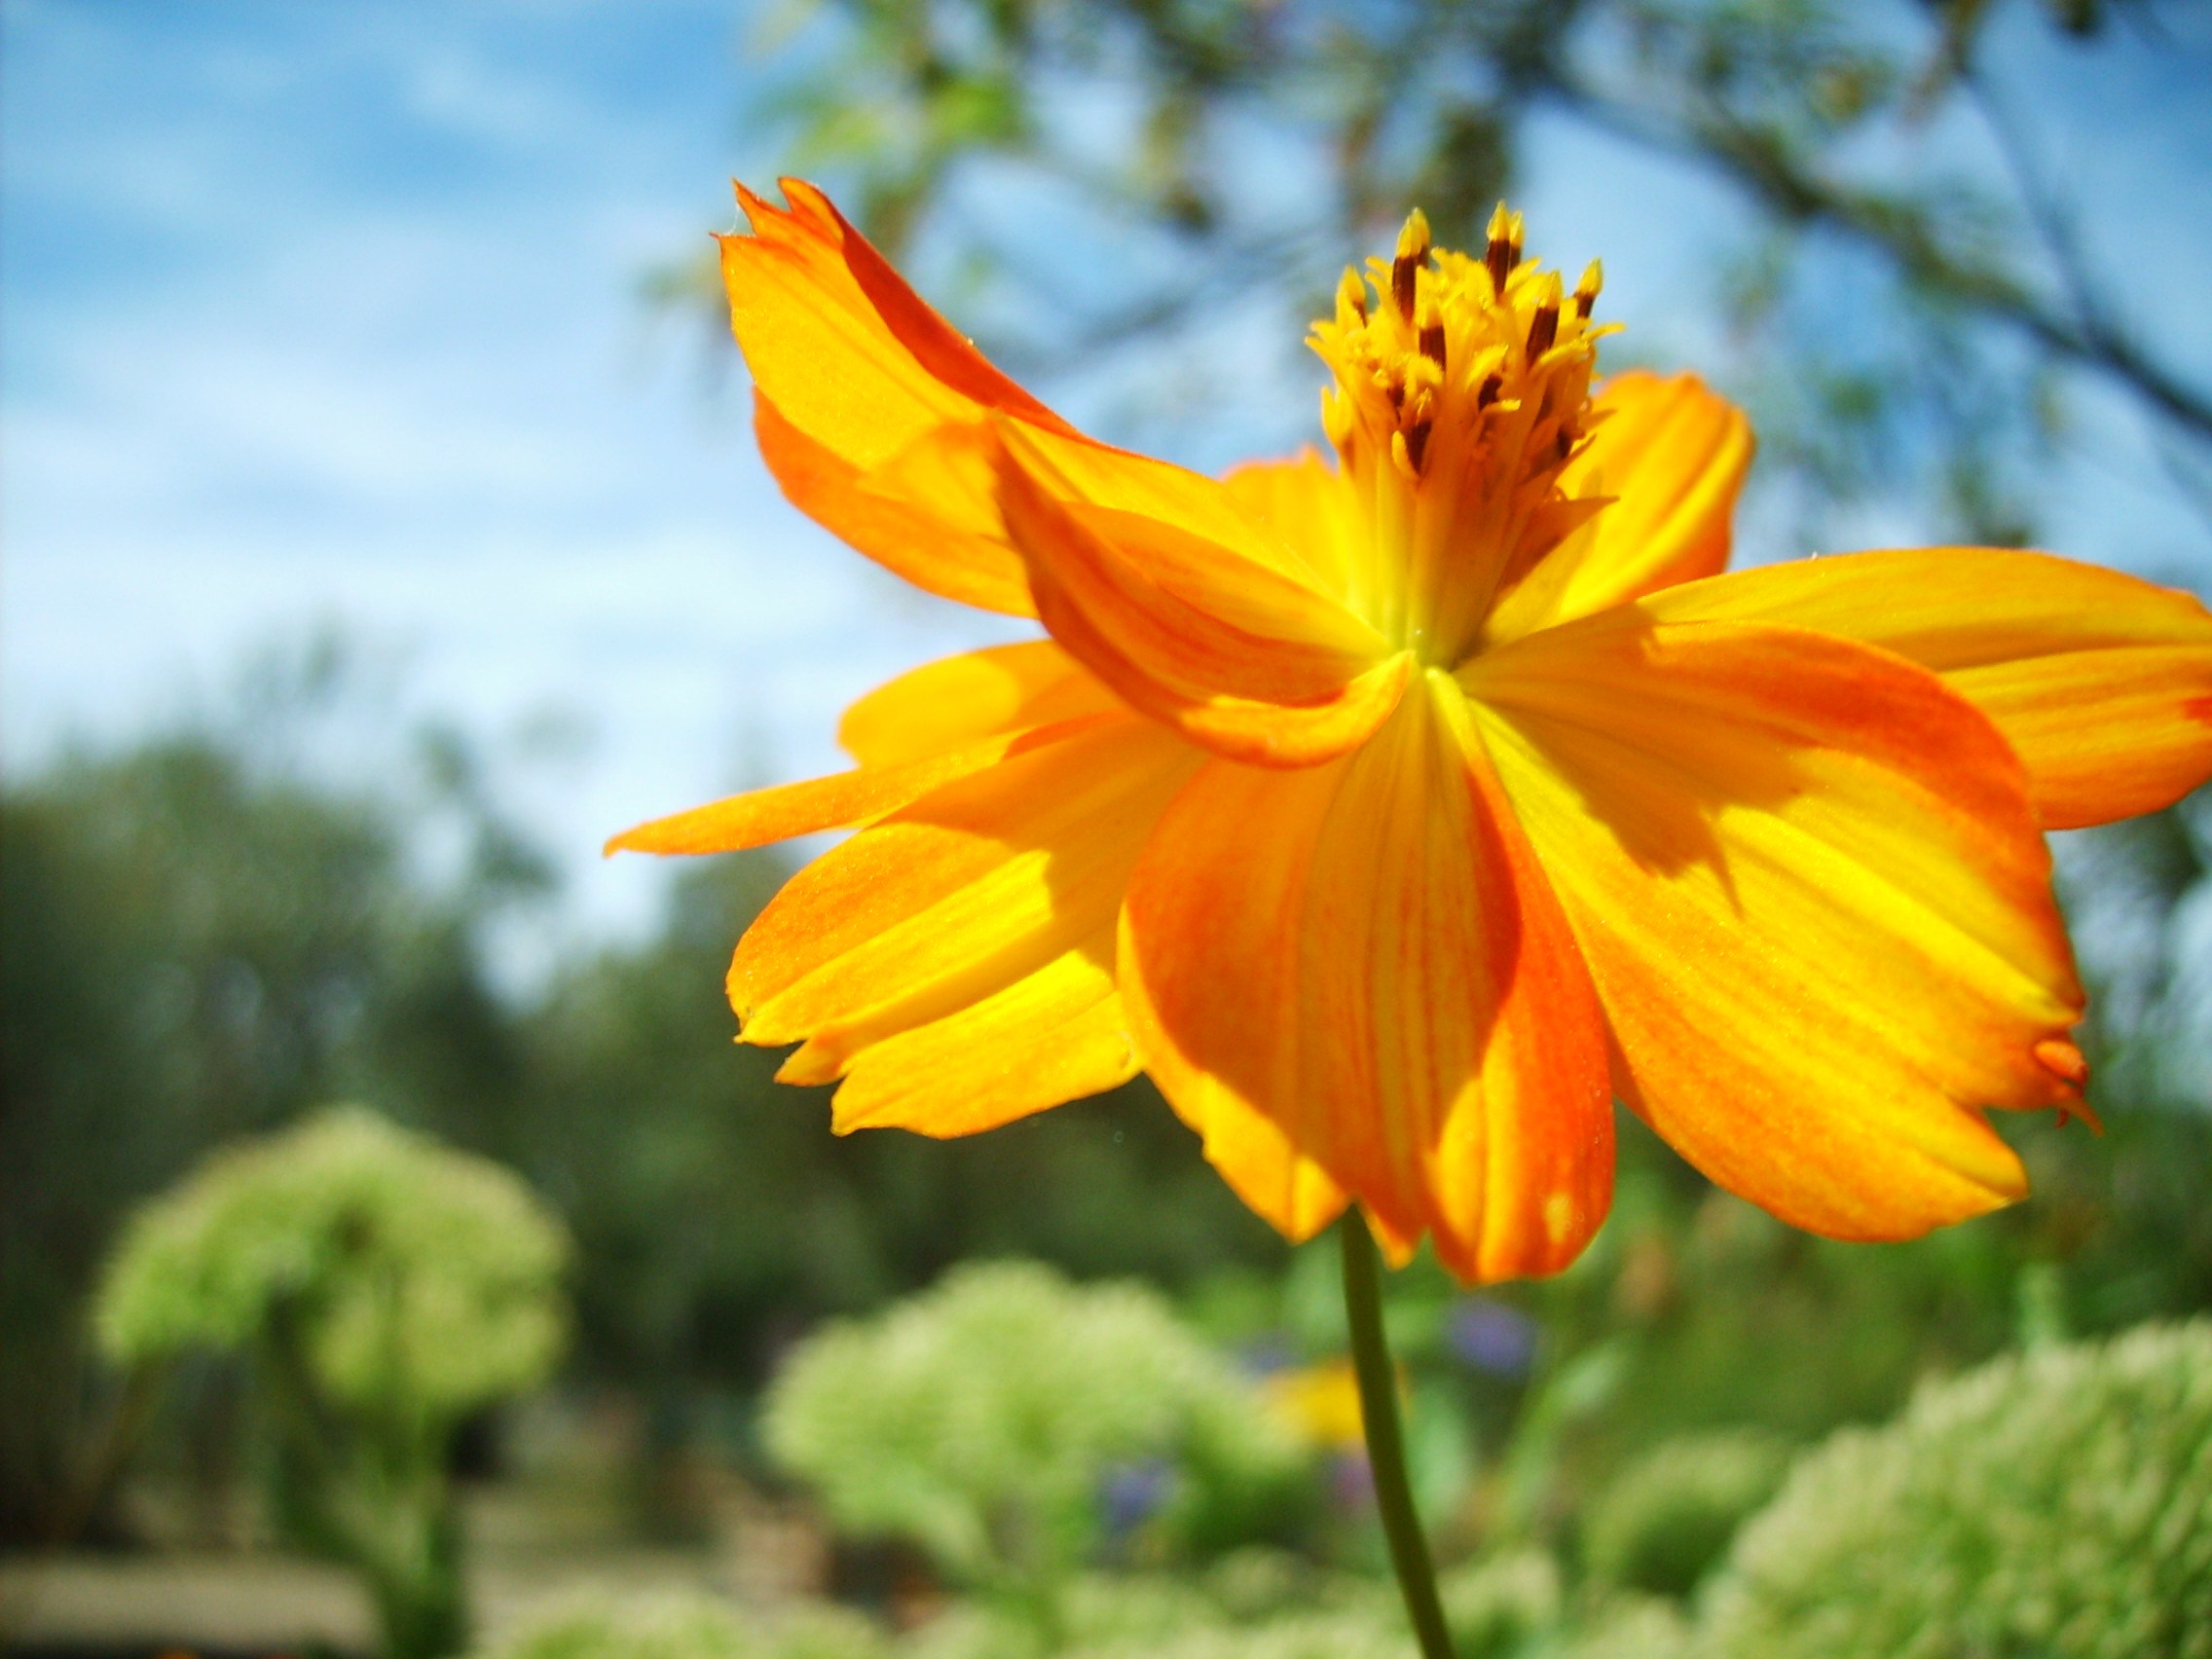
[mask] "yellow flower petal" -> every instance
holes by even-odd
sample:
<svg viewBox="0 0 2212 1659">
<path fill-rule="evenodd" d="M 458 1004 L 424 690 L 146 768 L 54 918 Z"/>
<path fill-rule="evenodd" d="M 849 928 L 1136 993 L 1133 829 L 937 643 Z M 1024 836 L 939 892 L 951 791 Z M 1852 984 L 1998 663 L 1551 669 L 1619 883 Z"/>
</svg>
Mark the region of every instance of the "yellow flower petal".
<svg viewBox="0 0 2212 1659">
<path fill-rule="evenodd" d="M 983 1117 L 1008 1111 L 1009 1090 L 1026 1087 L 1025 1111 L 1121 1082 L 1125 1062 L 1088 1041 L 1082 1088 L 1049 1067 L 1022 1084 L 1008 1074 L 1004 1052 L 984 1042 L 957 1053 L 959 1032 L 1002 1026 L 1015 1014 L 1077 1020 L 1111 965 L 1110 943 L 1123 887 L 1154 820 L 1200 757 L 1167 731 L 1130 716 L 1109 716 L 1079 723 L 1072 736 L 1038 746 L 936 791 L 832 849 L 793 878 L 749 929 L 730 965 L 729 991 L 746 1041 L 770 1047 L 804 1040 L 783 1070 L 788 1082 L 822 1083 L 849 1072 L 871 1048 L 905 1033 L 943 1062 L 927 1088 L 901 1097 L 881 1066 L 860 1082 L 851 1114 L 897 1113 L 907 1127 L 928 1127 L 930 1106 L 947 1113 L 932 1132 L 966 1132 L 961 1124 L 983 1126 L 960 1101 L 964 1091 L 989 1099 Z M 972 1013 L 972 1020 L 926 1037 L 925 1029 Z M 1042 974 L 1046 979 L 985 1006 Z"/>
<path fill-rule="evenodd" d="M 902 1127 L 939 1138 L 980 1132 L 1045 1108 L 1116 1087 L 1137 1075 L 1138 1067 L 1115 988 L 1111 930 L 953 1014 L 878 1041 L 855 1054 L 832 1103 L 832 1125 L 839 1134 L 866 1127 Z"/>
<path fill-rule="evenodd" d="M 2065 1106 L 2078 1100 L 2079 1056 L 2066 1038 L 2083 1002 L 2048 884 L 2049 866 L 2017 762 L 1988 721 L 1930 673 L 1862 645 L 1795 629 L 1725 623 L 1667 624 L 1629 607 L 1523 640 L 1462 671 L 1514 807 L 1567 907 L 1623 1058 L 1618 1089 L 1681 1153 L 1716 1181 L 1803 1228 L 1845 1238 L 1904 1238 L 2011 1200 L 2025 1190 L 2019 1161 L 1982 1120 L 1981 1108 Z"/>
<path fill-rule="evenodd" d="M 1552 552 L 1493 611 L 1486 636 L 1495 644 L 1636 598 L 1663 587 L 1723 571 L 1729 555 L 1731 515 L 1753 453 L 1753 436 L 1742 412 L 1691 374 L 1665 378 L 1636 370 L 1609 380 L 1593 401 L 1600 422 L 1586 446 L 1561 474 L 1560 487 L 1567 498 L 1612 497 L 1592 522 Z"/>
<path fill-rule="evenodd" d="M 1240 1197 L 1295 1238 L 1325 1220 L 1329 1185 L 1357 1197 L 1403 1257 L 1425 1232 L 1450 1270 L 1470 1281 L 1551 1272 L 1569 1262 L 1602 1219 L 1610 1194 L 1611 1120 L 1604 1051 L 1594 995 L 1560 910 L 1502 802 L 1456 688 L 1439 675 L 1421 682 L 1370 743 L 1343 760 L 1283 774 L 1214 761 L 1196 777 L 1161 820 L 1128 886 L 1119 973 L 1132 1034 L 1148 1070 Z M 1299 1182 L 1303 1167 L 1252 1131 L 1262 1119 L 1329 1183 Z"/>
<path fill-rule="evenodd" d="M 2096 567 L 2031 552 L 1964 547 L 1857 553 L 1751 570 L 1656 594 L 1645 607 L 1657 618 L 1782 622 L 1870 642 L 1935 670 L 1991 718 L 2027 767 L 2039 817 L 2046 828 L 2074 828 L 2160 809 L 2212 776 L 2212 617 L 2194 596 Z"/>
<path fill-rule="evenodd" d="M 982 649 L 938 660 L 903 674 L 848 707 L 838 726 L 838 742 L 864 766 L 879 766 L 926 757 L 1005 733 L 1095 714 L 1124 712 L 1124 707 L 1103 684 L 1050 640 Z"/>
<path fill-rule="evenodd" d="M 1049 726 L 1001 732 L 955 748 L 906 760 L 747 793 L 643 824 L 610 838 L 604 852 L 629 851 L 661 854 L 702 854 L 743 850 L 808 833 L 862 823 L 898 809 L 953 780 L 993 766 L 1004 760 L 1085 732 L 1117 717 L 1090 716 L 1062 720 Z"/>
<path fill-rule="evenodd" d="M 1229 470 L 1222 481 L 1233 500 L 1300 559 L 1315 586 L 1340 600 L 1348 597 L 1357 541 L 1363 533 L 1351 495 L 1339 475 L 1310 446 L 1288 460 L 1247 462 Z"/>
</svg>

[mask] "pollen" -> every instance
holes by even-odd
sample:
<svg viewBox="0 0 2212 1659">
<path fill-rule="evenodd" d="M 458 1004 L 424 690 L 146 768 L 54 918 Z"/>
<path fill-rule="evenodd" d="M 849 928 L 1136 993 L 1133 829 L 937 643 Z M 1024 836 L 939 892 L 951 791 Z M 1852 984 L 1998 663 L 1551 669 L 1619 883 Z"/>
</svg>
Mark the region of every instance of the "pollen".
<svg viewBox="0 0 2212 1659">
<path fill-rule="evenodd" d="M 1593 262 L 1569 295 L 1559 275 L 1525 257 L 1523 217 L 1501 203 L 1491 218 L 1481 258 L 1433 246 L 1429 223 L 1418 209 L 1408 217 L 1389 257 L 1343 274 L 1331 316 L 1316 322 L 1309 342 L 1333 371 L 1335 386 L 1323 396 L 1323 425 L 1366 529 L 1348 598 L 1385 634 L 1431 662 L 1451 662 L 1471 647 L 1490 605 L 1598 508 L 1567 499 L 1559 478 L 1591 429 L 1590 389 L 1598 340 L 1611 329 L 1593 320 L 1603 274 Z"/>
</svg>

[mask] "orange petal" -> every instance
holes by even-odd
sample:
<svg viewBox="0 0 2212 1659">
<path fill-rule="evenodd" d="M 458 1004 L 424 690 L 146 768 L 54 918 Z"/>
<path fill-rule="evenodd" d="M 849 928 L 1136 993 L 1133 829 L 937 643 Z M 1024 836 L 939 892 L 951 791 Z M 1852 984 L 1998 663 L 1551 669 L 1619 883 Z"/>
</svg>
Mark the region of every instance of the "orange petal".
<svg viewBox="0 0 2212 1659">
<path fill-rule="evenodd" d="M 1062 720 L 1048 726 L 1004 732 L 957 748 L 892 764 L 863 767 L 844 773 L 751 792 L 643 824 L 612 837 L 603 850 L 673 854 L 702 854 L 743 850 L 804 834 L 865 822 L 900 808 L 951 781 L 993 766 L 1009 758 L 1082 734 L 1101 723 L 1101 716 Z"/>
<path fill-rule="evenodd" d="M 885 461 L 924 433 L 945 423 L 972 423 L 993 408 L 1058 431 L 1072 428 L 996 369 L 914 292 L 814 187 L 789 178 L 782 183 L 793 207 L 781 210 L 739 184 L 736 192 L 753 233 L 718 238 L 735 334 L 757 385 L 791 424 L 863 471 Z"/>
<path fill-rule="evenodd" d="M 1796 629 L 1725 623 L 1656 624 L 1632 606 L 1524 640 L 1462 670 L 1515 809 L 1566 903 L 1605 1008 L 1623 1063 L 1615 1084 L 1660 1133 L 1715 1181 L 1801 1227 L 1846 1239 L 1904 1238 L 2014 1199 L 2026 1187 L 2018 1160 L 1985 1124 L 1981 1109 L 2069 1106 L 2078 1089 L 2049 1060 L 2082 1014 L 2082 997 L 2049 886 L 2049 864 L 2017 761 L 1987 720 L 1932 674 L 1868 646 Z"/>
<path fill-rule="evenodd" d="M 1222 481 L 1234 502 L 1300 560 L 1309 579 L 1324 592 L 1344 600 L 1350 591 L 1350 567 L 1361 527 L 1356 505 L 1339 474 L 1309 446 L 1288 460 L 1247 462 L 1225 473 Z"/>
<path fill-rule="evenodd" d="M 749 929 L 732 961 L 728 988 L 747 1041 L 770 1047 L 804 1039 L 782 1072 L 787 1081 L 817 1084 L 849 1073 L 876 1046 L 904 1034 L 942 1062 L 936 1077 L 903 1091 L 890 1072 L 899 1050 L 860 1080 L 853 1114 L 946 1134 L 1003 1120 L 1017 1094 L 1025 1112 L 1114 1085 L 1126 1075 L 1125 1048 L 1108 1054 L 1084 1017 L 1110 967 L 1114 921 L 1127 875 L 1155 820 L 1200 756 L 1156 724 L 1124 714 L 1094 718 L 1062 741 L 1030 747 L 996 765 L 946 785 L 834 848 L 794 876 Z M 1008 1035 L 1021 1020 L 1073 1022 L 1084 1039 L 1061 1065 L 1030 1067 L 1027 1084 L 1010 1068 Z M 961 1060 L 954 1051 L 963 1033 L 977 1039 Z M 946 1116 L 926 1118 L 923 1105 L 934 1100 Z"/>
<path fill-rule="evenodd" d="M 1062 645 L 1127 701 L 1219 753 L 1263 764 L 1297 767 L 1343 754 L 1372 733 L 1395 707 L 1413 664 L 1407 653 L 1389 653 L 1368 624 L 1305 581 L 1170 520 L 1096 503 L 1097 477 L 1071 477 L 1022 430 L 1005 426 L 1000 498 L 1010 535 L 1026 558 L 1040 616 Z M 1184 475 L 1225 500 L 1222 485 Z M 1237 526 L 1239 537 L 1258 539 L 1250 526 Z"/>
<path fill-rule="evenodd" d="M 1495 644 L 1726 568 L 1732 512 L 1751 459 L 1754 439 L 1744 414 L 1691 374 L 1665 378 L 1634 370 L 1609 380 L 1594 400 L 1600 421 L 1587 446 L 1561 474 L 1561 488 L 1567 497 L 1612 497 L 1592 522 L 1557 548 L 1493 608 L 1487 635 Z"/>
<path fill-rule="evenodd" d="M 977 449 L 982 429 L 975 424 L 932 426 L 871 471 L 863 470 L 791 423 L 762 389 L 756 389 L 756 435 L 764 461 L 789 500 L 848 544 L 920 588 L 957 602 L 1018 616 L 1034 614 L 1022 563 L 1001 529 L 990 465 Z"/>
<path fill-rule="evenodd" d="M 2047 829 L 2073 828 L 2161 809 L 2212 776 L 2212 617 L 2194 597 L 2097 567 L 2036 553 L 1976 547 L 1855 553 L 1748 571 L 1654 595 L 1645 607 L 1655 617 L 1785 623 L 1870 642 L 1936 671 L 1994 720 L 2027 767 L 2039 818 Z"/>
<path fill-rule="evenodd" d="M 786 178 L 787 210 L 736 186 L 753 234 L 719 238 L 733 329 L 756 383 L 756 428 L 765 460 L 792 501 L 860 550 L 930 592 L 1011 614 L 1031 613 L 1021 565 L 999 532 L 989 466 L 976 449 L 977 424 L 994 410 L 1084 443 L 1062 420 L 997 370 L 917 295 L 814 186 Z"/>
<path fill-rule="evenodd" d="M 907 672 L 862 697 L 847 709 L 838 726 L 838 742 L 866 767 L 927 757 L 988 737 L 1089 715 L 1124 712 L 1124 707 L 1108 689 L 1051 640 L 980 649 L 938 660 Z"/>
<path fill-rule="evenodd" d="M 1469 1282 L 1557 1271 L 1572 1259 L 1603 1218 L 1610 1193 L 1611 1115 L 1602 1028 L 1592 990 L 1561 912 L 1500 795 L 1456 686 L 1429 676 L 1364 748 L 1338 761 L 1285 774 L 1216 761 L 1198 774 L 1161 822 L 1128 886 L 1119 977 L 1139 1056 L 1175 1108 L 1205 1139 L 1208 1157 L 1251 1206 L 1295 1238 L 1326 1220 L 1339 1188 L 1358 1198 L 1401 1259 L 1426 1232 L 1447 1268 Z"/>
</svg>

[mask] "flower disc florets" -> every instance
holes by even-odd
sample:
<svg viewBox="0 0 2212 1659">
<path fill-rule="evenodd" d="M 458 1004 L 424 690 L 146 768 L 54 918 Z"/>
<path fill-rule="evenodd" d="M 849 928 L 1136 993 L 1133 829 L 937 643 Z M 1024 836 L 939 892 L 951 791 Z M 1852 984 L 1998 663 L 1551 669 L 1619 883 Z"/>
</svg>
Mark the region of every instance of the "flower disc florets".
<svg viewBox="0 0 2212 1659">
<path fill-rule="evenodd" d="M 1482 258 L 1431 246 L 1426 219 L 1417 209 L 1400 235 L 1393 260 L 1371 260 L 1366 277 L 1347 268 L 1338 289 L 1335 316 L 1316 322 L 1309 342 L 1333 370 L 1337 385 L 1323 393 L 1323 423 L 1368 529 L 1351 570 L 1352 606 L 1381 631 L 1435 666 L 1452 667 L 1477 647 L 1488 608 L 1604 503 L 1602 496 L 1571 498 L 1560 489 L 1560 474 L 1592 429 L 1590 391 L 1598 339 L 1613 328 L 1591 320 L 1603 274 L 1594 261 L 1569 296 L 1558 275 L 1522 256 L 1522 217 L 1499 205 Z"/>
</svg>

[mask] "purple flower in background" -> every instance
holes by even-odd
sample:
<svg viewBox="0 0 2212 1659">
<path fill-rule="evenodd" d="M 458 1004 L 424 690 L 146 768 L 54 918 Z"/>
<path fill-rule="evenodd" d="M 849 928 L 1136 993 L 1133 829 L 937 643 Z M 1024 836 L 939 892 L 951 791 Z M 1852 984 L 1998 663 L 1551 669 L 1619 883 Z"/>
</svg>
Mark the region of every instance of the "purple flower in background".
<svg viewBox="0 0 2212 1659">
<path fill-rule="evenodd" d="M 1327 1469 L 1330 1497 L 1342 1511 L 1363 1511 L 1374 1506 L 1376 1491 L 1372 1467 L 1364 1452 L 1346 1452 L 1331 1458 Z"/>
<path fill-rule="evenodd" d="M 1164 1459 L 1153 1458 L 1115 1467 L 1106 1474 L 1099 1493 L 1105 1527 L 1110 1536 L 1123 1537 L 1135 1530 L 1163 1507 L 1169 1497 L 1174 1472 Z"/>
<path fill-rule="evenodd" d="M 1445 1332 L 1446 1346 L 1462 1362 L 1484 1372 L 1510 1379 L 1525 1376 L 1533 1360 L 1537 1334 L 1533 1321 L 1511 1306 L 1486 1297 L 1472 1297 L 1460 1303 L 1448 1316 Z"/>
</svg>

